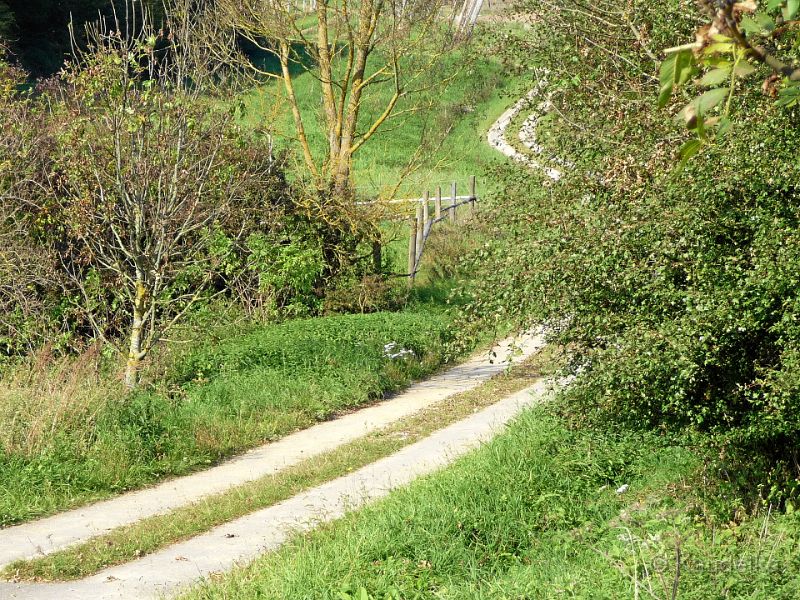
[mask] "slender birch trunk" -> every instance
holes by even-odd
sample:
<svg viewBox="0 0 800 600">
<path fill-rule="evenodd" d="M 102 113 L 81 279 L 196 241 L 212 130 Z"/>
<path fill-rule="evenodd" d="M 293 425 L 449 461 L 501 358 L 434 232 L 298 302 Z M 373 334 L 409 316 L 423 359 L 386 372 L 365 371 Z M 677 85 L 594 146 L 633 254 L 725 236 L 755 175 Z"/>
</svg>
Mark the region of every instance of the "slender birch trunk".
<svg viewBox="0 0 800 600">
<path fill-rule="evenodd" d="M 148 293 L 144 281 L 143 274 L 137 273 L 136 291 L 133 306 L 133 318 L 131 327 L 128 358 L 127 359 L 125 375 L 125 384 L 128 389 L 134 389 L 139 383 L 140 368 L 142 359 L 146 353 L 142 351 L 143 343 L 143 332 L 145 324 L 146 309 Z"/>
</svg>

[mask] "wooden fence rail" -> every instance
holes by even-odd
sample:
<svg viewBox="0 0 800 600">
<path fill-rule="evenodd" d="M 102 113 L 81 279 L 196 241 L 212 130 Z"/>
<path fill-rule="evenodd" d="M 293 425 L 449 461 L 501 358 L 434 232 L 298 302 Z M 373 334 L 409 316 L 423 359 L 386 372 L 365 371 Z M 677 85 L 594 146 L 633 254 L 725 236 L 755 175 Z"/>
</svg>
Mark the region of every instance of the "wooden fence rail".
<svg viewBox="0 0 800 600">
<path fill-rule="evenodd" d="M 395 216 L 383 219 L 390 221 L 410 223 L 408 250 L 408 273 L 395 273 L 394 276 L 408 277 L 408 287 L 413 287 L 421 262 L 427 241 L 435 225 L 444 221 L 454 224 L 459 223 L 458 209 L 463 206 L 467 206 L 469 216 L 474 216 L 478 200 L 476 176 L 471 176 L 469 184 L 469 195 L 459 195 L 457 183 L 452 182 L 450 196 L 444 196 L 440 186 L 433 197 L 427 190 L 421 198 L 367 201 L 356 202 L 357 206 L 369 206 L 411 204 L 416 204 L 414 216 Z M 373 259 L 375 272 L 381 272 L 382 264 L 382 242 L 376 239 L 373 243 Z"/>
<path fill-rule="evenodd" d="M 470 194 L 465 196 L 459 196 L 456 182 L 452 183 L 450 198 L 444 198 L 442 194 L 442 188 L 439 187 L 433 200 L 434 214 L 430 215 L 431 195 L 426 191 L 422 199 L 403 200 L 407 202 L 412 202 L 417 204 L 415 217 L 411 219 L 408 250 L 408 287 L 413 287 L 421 262 L 427 241 L 435 225 L 446 220 L 455 225 L 458 221 L 457 212 L 459 207 L 468 206 L 470 216 L 474 215 L 478 199 L 476 177 L 472 176 L 470 180 Z M 449 202 L 445 205 L 445 200 Z"/>
</svg>

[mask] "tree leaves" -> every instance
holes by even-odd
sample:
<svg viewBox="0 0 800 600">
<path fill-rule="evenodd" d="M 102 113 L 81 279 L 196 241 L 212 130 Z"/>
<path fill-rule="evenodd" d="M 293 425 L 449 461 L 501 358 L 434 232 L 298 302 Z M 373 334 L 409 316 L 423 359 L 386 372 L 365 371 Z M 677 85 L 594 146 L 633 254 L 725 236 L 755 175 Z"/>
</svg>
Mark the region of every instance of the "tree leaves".
<svg viewBox="0 0 800 600">
<path fill-rule="evenodd" d="M 715 68 L 704 75 L 699 82 L 701 86 L 710 87 L 716 86 L 726 81 L 730 78 L 731 70 L 731 66 L 726 67 Z"/>
<path fill-rule="evenodd" d="M 660 89 L 658 101 L 659 109 L 667 105 L 675 87 L 685 83 L 695 74 L 695 60 L 691 51 L 687 50 L 683 50 L 669 55 L 667 59 L 662 62 L 660 69 Z"/>
<path fill-rule="evenodd" d="M 688 140 L 680 147 L 678 155 L 680 161 L 676 172 L 681 172 L 690 159 L 699 152 L 703 145 L 703 141 L 697 138 L 693 138 Z"/>
<path fill-rule="evenodd" d="M 797 105 L 800 101 L 800 86 L 796 85 L 792 85 L 781 89 L 776 105 L 780 107 L 784 107 L 788 108 Z"/>
<path fill-rule="evenodd" d="M 773 18 L 766 13 L 761 12 L 752 17 L 747 15 L 742 18 L 740 25 L 740 29 L 749 35 L 761 35 L 774 31 L 777 26 Z"/>
<path fill-rule="evenodd" d="M 694 124 L 698 116 L 705 115 L 728 97 L 730 91 L 730 87 L 721 87 L 709 90 L 693 100 L 676 116 L 676 119 L 685 121 L 689 129 L 694 128 Z"/>
</svg>

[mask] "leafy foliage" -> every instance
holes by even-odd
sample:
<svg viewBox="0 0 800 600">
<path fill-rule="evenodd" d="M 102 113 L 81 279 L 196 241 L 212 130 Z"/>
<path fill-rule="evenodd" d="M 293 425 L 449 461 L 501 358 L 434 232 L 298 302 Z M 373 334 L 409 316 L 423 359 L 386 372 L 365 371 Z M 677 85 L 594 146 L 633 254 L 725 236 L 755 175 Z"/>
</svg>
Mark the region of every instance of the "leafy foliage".
<svg viewBox="0 0 800 600">
<path fill-rule="evenodd" d="M 695 138 L 683 145 L 683 158 L 693 155 L 684 172 L 674 172 L 674 147 L 683 135 L 656 107 L 652 99 L 672 83 L 688 79 L 689 58 L 672 57 L 658 80 L 651 76 L 654 60 L 644 49 L 668 46 L 685 34 L 675 19 L 678 2 L 639 2 L 630 13 L 608 6 L 621 28 L 641 32 L 638 46 L 575 36 L 573 32 L 607 30 L 608 25 L 590 15 L 577 15 L 564 3 L 561 13 L 546 15 L 530 36 L 538 59 L 547 65 L 556 114 L 539 133 L 547 145 L 574 166 L 557 185 L 543 187 L 537 177 L 514 168 L 504 173 L 507 191 L 494 241 L 477 254 L 480 284 L 463 324 L 517 322 L 548 322 L 553 335 L 574 350 L 572 370 L 580 375 L 567 394 L 584 418 L 623 421 L 632 425 L 711 433 L 722 446 L 730 470 L 747 464 L 734 458 L 740 450 L 758 470 L 755 481 L 742 477 L 751 494 L 762 488 L 764 496 L 778 502 L 798 492 L 794 442 L 800 434 L 800 395 L 796 387 L 800 332 L 795 326 L 798 288 L 796 269 L 800 209 L 797 154 L 800 137 L 796 108 L 777 109 L 759 90 L 741 86 L 732 97 L 725 86 L 712 88 L 713 94 L 694 100 L 697 130 L 707 125 L 712 107 L 724 101 L 737 111 L 736 135 L 727 135 L 725 146 L 706 144 Z M 565 65 L 564 52 L 578 58 Z"/>
<path fill-rule="evenodd" d="M 4 203 L 0 236 L 10 244 L 0 257 L 0 302 L 5 310 L 0 323 L 0 347 L 6 355 L 22 354 L 63 333 L 57 344 L 78 349 L 94 337 L 127 350 L 132 382 L 139 363 L 174 324 L 219 296 L 244 308 L 249 315 L 267 319 L 314 314 L 320 310 L 327 289 L 336 287 L 335 278 L 363 277 L 371 268 L 369 249 L 376 229 L 371 221 L 342 200 L 321 203 L 285 177 L 286 157 L 274 155 L 268 139 L 240 124 L 235 109 L 206 95 L 198 80 L 188 83 L 176 74 L 187 65 L 171 39 L 140 24 L 141 31 L 127 38 L 102 26 L 92 32 L 93 45 L 65 67 L 58 77 L 39 84 L 33 93 L 21 91 L 26 73 L 0 63 L 0 99 L 4 129 L 0 143 L 0 194 Z"/>
<path fill-rule="evenodd" d="M 723 137 L 731 127 L 731 103 L 739 82 L 760 71 L 767 75 L 762 87 L 765 93 L 777 98 L 776 106 L 786 108 L 794 106 L 800 98 L 800 67 L 791 66 L 799 57 L 797 39 L 791 40 L 792 28 L 800 7 L 796 0 L 770 0 L 758 3 L 752 0 L 737 2 L 726 0 L 701 0 L 699 4 L 711 18 L 711 24 L 703 25 L 696 33 L 697 42 L 667 50 L 670 54 L 661 65 L 661 86 L 658 99 L 659 107 L 666 106 L 675 89 L 687 83 L 699 70 L 704 70 L 702 77 L 694 81 L 694 88 L 711 88 L 692 100 L 678 115 L 696 135 L 699 143 L 685 144 L 681 151 L 682 165 L 694 155 L 702 144 L 712 143 L 717 136 Z M 710 116 L 712 110 L 724 102 L 719 116 Z M 785 56 L 779 60 L 775 53 L 780 51 Z"/>
</svg>

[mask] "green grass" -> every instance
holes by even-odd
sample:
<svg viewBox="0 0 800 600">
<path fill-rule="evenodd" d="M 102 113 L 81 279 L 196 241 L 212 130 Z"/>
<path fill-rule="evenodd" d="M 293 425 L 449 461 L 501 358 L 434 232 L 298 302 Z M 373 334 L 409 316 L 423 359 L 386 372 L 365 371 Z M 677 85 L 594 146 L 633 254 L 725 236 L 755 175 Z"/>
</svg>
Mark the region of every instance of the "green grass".
<svg viewBox="0 0 800 600">
<path fill-rule="evenodd" d="M 451 320 L 425 306 L 402 313 L 304 320 L 270 327 L 255 327 L 231 339 L 224 335 L 190 351 L 158 377 L 154 388 L 127 397 L 116 380 L 98 375 L 91 365 L 66 361 L 59 369 L 43 368 L 34 376 L 6 377 L 0 385 L 0 527 L 104 498 L 212 464 L 227 456 L 374 399 L 434 370 L 441 363 L 442 338 Z M 476 51 L 481 58 L 474 61 L 461 50 L 451 55 L 431 79 L 456 74 L 446 87 L 435 90 L 433 110 L 406 115 L 370 141 L 356 158 L 356 180 L 364 195 L 376 194 L 394 185 L 422 139 L 434 142 L 419 170 L 410 177 L 400 195 L 456 180 L 464 187 L 469 177 L 502 158 L 484 143 L 484 132 L 517 93 L 518 81 L 502 76 L 502 66 L 486 52 Z M 414 297 L 440 305 L 447 300 L 453 282 L 428 276 L 429 254 Z M 254 127 L 274 108 L 270 84 L 245 98 Z M 381 358 L 382 345 L 391 340 L 416 349 L 421 360 L 396 364 Z M 317 81 L 307 74 L 296 81 L 307 115 L 317 115 Z M 407 238 L 403 231 L 386 250 L 398 272 L 404 272 Z M 381 87 L 365 107 L 365 119 L 385 102 L 391 89 Z M 291 135 L 292 121 L 278 104 L 278 128 Z M 317 148 L 324 142 L 315 116 L 308 126 Z M 480 180 L 482 194 L 490 183 Z"/>
<path fill-rule="evenodd" d="M 251 565 L 195 588 L 185 598 L 416 599 L 641 598 L 796 598 L 800 592 L 800 519 L 797 513 L 755 517 L 738 524 L 720 521 L 705 506 L 712 494 L 699 475 L 704 456 L 653 434 L 590 430 L 572 427 L 550 407 L 532 409 L 495 441 L 446 470 L 392 494 L 389 498 L 312 533 L 296 537 L 279 551 L 262 557 Z M 630 486 L 624 494 L 615 492 L 623 483 Z"/>
<path fill-rule="evenodd" d="M 74 579 L 89 575 L 109 566 L 126 562 L 292 496 L 306 489 L 332 479 L 390 454 L 531 384 L 538 378 L 551 372 L 555 363 L 551 353 L 544 352 L 468 392 L 456 395 L 388 427 L 278 473 L 208 498 L 200 502 L 117 529 L 79 545 L 36 559 L 17 562 L 4 569 L 3 576 L 16 580 L 45 580 Z"/>
<path fill-rule="evenodd" d="M 445 57 L 443 63 L 431 72 L 429 84 L 440 82 L 430 93 L 415 96 L 397 107 L 397 115 L 422 101 L 431 103 L 428 108 L 391 119 L 354 157 L 354 177 L 357 191 L 364 196 L 386 195 L 404 178 L 397 195 L 401 197 L 418 196 L 426 189 L 433 191 L 440 184 L 448 195 L 450 183 L 455 180 L 465 191 L 470 175 L 479 176 L 481 194 L 492 187 L 483 176 L 488 166 L 502 162 L 504 158 L 486 144 L 485 133 L 493 122 L 523 90 L 520 78 L 503 73 L 503 66 L 495 59 L 489 41 L 479 37 L 473 49 L 460 49 Z M 269 126 L 283 145 L 292 147 L 295 130 L 294 122 L 276 84 L 267 84 L 243 96 L 246 109 L 246 122 L 254 126 Z M 308 73 L 296 77 L 296 91 L 314 155 L 320 158 L 323 154 L 327 139 L 321 127 L 319 82 Z M 382 111 L 394 90 L 392 85 L 376 86 L 365 102 L 362 116 L 363 126 Z M 420 148 L 424 148 L 417 168 L 404 179 L 407 164 Z"/>
<path fill-rule="evenodd" d="M 381 313 L 298 320 L 272 326 L 253 327 L 222 339 L 207 339 L 173 362 L 157 388 L 127 397 L 107 381 L 104 387 L 81 376 L 49 394 L 37 384 L 5 382 L 0 388 L 3 453 L 0 457 L 0 525 L 8 525 L 146 485 L 165 477 L 183 474 L 216 462 L 234 453 L 277 438 L 342 411 L 369 403 L 439 368 L 443 357 L 443 346 L 450 320 L 447 315 L 428 306 L 399 313 Z M 392 341 L 415 352 L 416 358 L 397 360 L 385 359 L 383 345 Z"/>
</svg>

